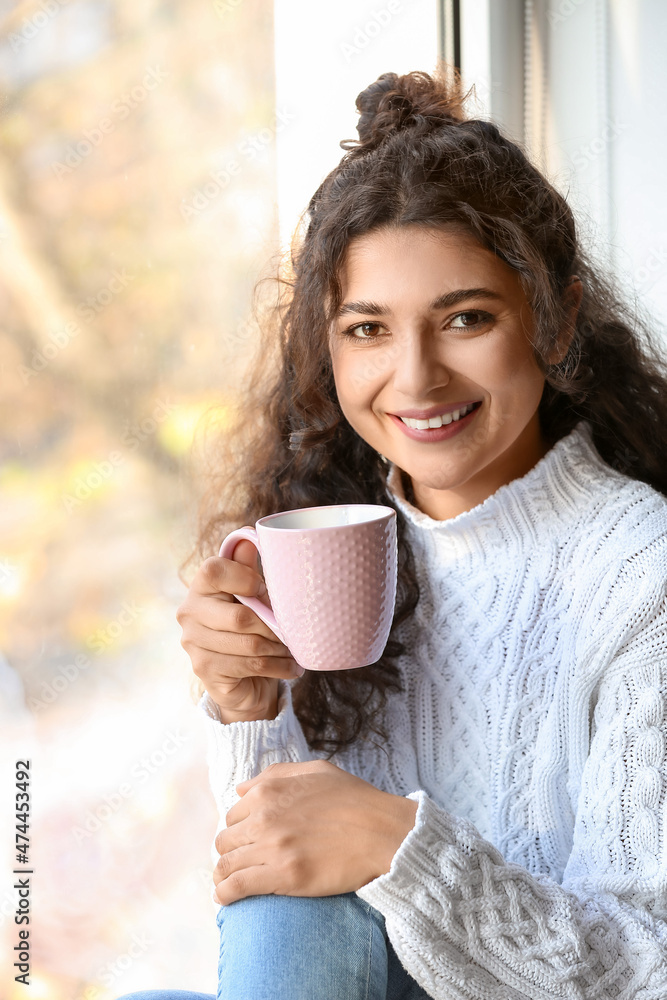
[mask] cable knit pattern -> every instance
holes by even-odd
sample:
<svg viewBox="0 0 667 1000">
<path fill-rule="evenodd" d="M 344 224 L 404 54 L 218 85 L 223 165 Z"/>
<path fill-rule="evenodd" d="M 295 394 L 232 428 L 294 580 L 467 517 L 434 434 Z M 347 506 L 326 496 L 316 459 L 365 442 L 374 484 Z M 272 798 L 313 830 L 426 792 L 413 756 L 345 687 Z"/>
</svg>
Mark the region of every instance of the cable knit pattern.
<svg viewBox="0 0 667 1000">
<path fill-rule="evenodd" d="M 396 504 L 406 516 L 421 587 L 419 607 L 400 632 L 408 651 L 399 663 L 405 692 L 390 697 L 386 710 L 387 746 L 363 741 L 334 758 L 334 762 L 387 791 L 419 800 L 415 825 L 396 853 L 389 872 L 360 889 L 357 894 L 384 914 L 390 939 L 404 966 L 430 995 L 441 1000 L 537 1000 L 543 998 L 667 1000 L 667 594 L 667 500 L 655 491 L 610 469 L 597 454 L 583 422 L 523 477 L 503 487 L 477 507 L 448 521 L 434 521 L 404 500 L 396 468 L 388 481 Z M 290 684 L 281 683 L 280 713 L 274 721 L 221 725 L 210 700 L 201 700 L 210 736 L 211 779 L 222 817 L 236 800 L 235 785 L 275 761 L 312 759 L 291 706 Z"/>
</svg>

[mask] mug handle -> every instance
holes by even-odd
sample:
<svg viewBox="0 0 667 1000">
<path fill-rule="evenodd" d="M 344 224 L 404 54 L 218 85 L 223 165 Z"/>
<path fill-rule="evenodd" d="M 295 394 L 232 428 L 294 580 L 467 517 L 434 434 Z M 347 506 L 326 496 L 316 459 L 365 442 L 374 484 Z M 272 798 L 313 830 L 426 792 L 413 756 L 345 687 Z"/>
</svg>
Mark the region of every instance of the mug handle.
<svg viewBox="0 0 667 1000">
<path fill-rule="evenodd" d="M 219 557 L 233 559 L 233 553 L 239 541 L 248 540 L 253 544 L 259 553 L 258 535 L 255 529 L 249 526 L 245 526 L 233 531 L 223 540 L 219 552 Z M 277 636 L 280 641 L 287 646 L 272 610 L 258 598 L 236 595 L 232 596 L 255 612 L 258 616 Z"/>
</svg>

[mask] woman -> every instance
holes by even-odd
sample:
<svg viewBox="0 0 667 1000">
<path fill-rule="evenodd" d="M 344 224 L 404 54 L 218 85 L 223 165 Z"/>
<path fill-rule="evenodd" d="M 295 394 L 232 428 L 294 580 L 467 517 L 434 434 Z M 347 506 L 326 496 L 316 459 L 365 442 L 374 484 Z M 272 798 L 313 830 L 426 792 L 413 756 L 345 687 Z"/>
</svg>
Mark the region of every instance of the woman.
<svg viewBox="0 0 667 1000">
<path fill-rule="evenodd" d="M 288 301 L 279 314 L 281 369 L 243 416 L 246 438 L 223 512 L 210 517 L 201 535 L 201 554 L 215 551 L 226 529 L 277 510 L 342 502 L 390 503 L 399 513 L 399 589 L 392 637 L 379 664 L 354 671 L 302 673 L 272 632 L 232 596 L 265 593 L 250 544 L 238 545 L 237 562 L 211 557 L 200 566 L 178 615 L 185 647 L 207 691 L 202 702 L 211 741 L 211 777 L 221 817 L 215 878 L 221 936 L 219 998 L 549 998 L 667 997 L 666 713 L 667 667 L 667 377 L 642 325 L 625 314 L 609 283 L 584 260 L 566 201 L 491 122 L 465 119 L 457 90 L 439 76 L 384 74 L 357 98 L 359 137 L 309 202 L 307 230 L 294 254 Z"/>
</svg>

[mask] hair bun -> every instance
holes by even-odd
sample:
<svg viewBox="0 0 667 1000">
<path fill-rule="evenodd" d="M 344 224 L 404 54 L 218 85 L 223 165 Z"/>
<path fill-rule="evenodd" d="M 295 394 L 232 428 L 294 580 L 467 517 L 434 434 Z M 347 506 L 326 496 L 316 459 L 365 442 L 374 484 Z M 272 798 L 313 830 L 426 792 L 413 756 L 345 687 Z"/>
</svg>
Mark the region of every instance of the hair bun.
<svg viewBox="0 0 667 1000">
<path fill-rule="evenodd" d="M 357 126 L 359 140 L 348 140 L 340 143 L 341 148 L 363 152 L 378 146 L 388 135 L 408 127 L 419 127 L 425 132 L 446 124 L 456 124 L 464 119 L 460 82 L 459 78 L 452 72 L 448 80 L 443 69 L 436 77 L 423 72 L 416 71 L 403 75 L 384 73 L 357 96 L 356 103 L 360 116 Z"/>
</svg>

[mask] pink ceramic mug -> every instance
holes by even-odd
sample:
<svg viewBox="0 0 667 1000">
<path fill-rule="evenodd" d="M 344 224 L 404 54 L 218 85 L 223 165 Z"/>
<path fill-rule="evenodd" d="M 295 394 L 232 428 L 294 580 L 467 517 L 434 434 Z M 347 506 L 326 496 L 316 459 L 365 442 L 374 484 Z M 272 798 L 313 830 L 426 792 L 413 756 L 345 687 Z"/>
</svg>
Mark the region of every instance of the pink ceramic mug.
<svg viewBox="0 0 667 1000">
<path fill-rule="evenodd" d="M 255 528 L 244 527 L 231 532 L 222 543 L 219 555 L 230 559 L 239 540 L 249 539 L 259 551 L 265 581 L 273 610 L 257 598 L 234 595 L 257 614 L 289 649 L 295 660 L 303 667 L 314 670 L 335 670 L 359 667 L 376 662 L 384 650 L 392 623 L 395 602 L 397 571 L 396 512 L 388 506 L 364 504 L 347 504 L 306 508 L 268 515 L 258 520 Z"/>
</svg>

